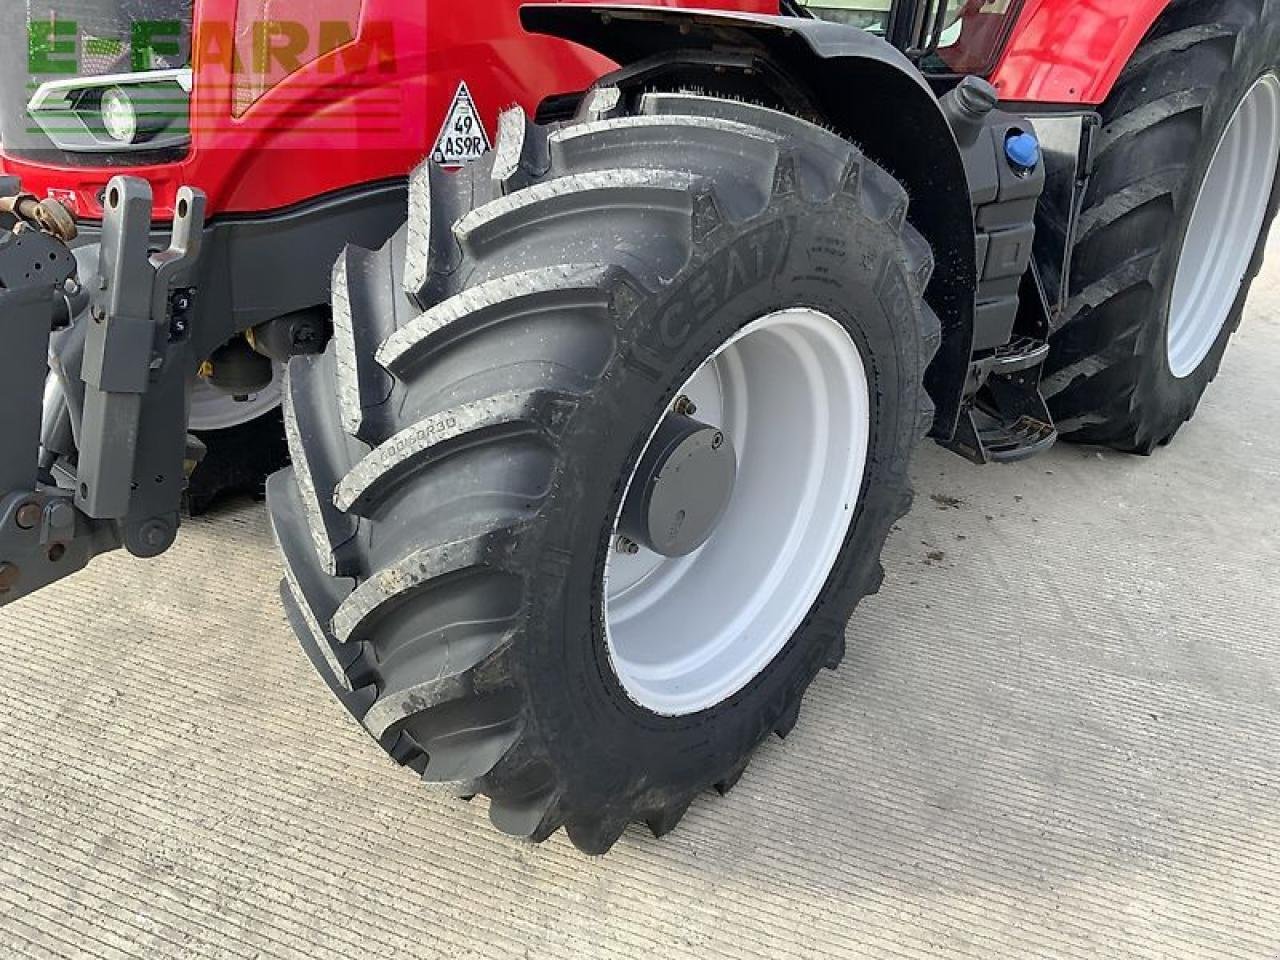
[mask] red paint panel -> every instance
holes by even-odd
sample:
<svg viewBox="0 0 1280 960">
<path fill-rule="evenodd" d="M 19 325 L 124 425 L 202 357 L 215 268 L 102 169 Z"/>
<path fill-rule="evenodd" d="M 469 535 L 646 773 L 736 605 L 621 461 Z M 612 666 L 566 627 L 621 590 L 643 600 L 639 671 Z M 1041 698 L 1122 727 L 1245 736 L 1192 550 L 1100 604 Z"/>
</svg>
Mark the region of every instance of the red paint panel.
<svg viewBox="0 0 1280 960">
<path fill-rule="evenodd" d="M 22 176 L 25 188 L 39 195 L 71 192 L 80 215 L 94 219 L 103 215 L 97 196 L 112 175 L 131 174 L 152 182 L 159 219 L 170 219 L 177 188 L 187 183 L 208 192 L 210 214 L 266 212 L 292 206 L 339 190 L 405 175 L 431 150 L 460 82 L 466 82 L 492 138 L 499 112 L 516 104 L 531 112 L 550 94 L 584 89 L 612 64 L 576 45 L 524 33 L 517 17 L 523 0 L 487 0 L 463 4 L 448 0 L 276 0 L 196 0 L 196 81 L 192 104 L 192 150 L 180 163 L 129 169 L 56 168 L 3 159 L 2 170 Z M 253 24 L 244 21 L 262 9 L 316 31 L 325 19 L 339 20 L 360 9 L 360 20 L 354 42 L 318 56 L 313 37 L 298 69 L 282 69 L 273 60 L 267 77 L 244 77 L 245 67 L 254 74 Z M 777 0 L 666 0 L 661 5 L 777 13 Z M 295 9 L 302 15 L 290 18 L 278 12 Z M 287 42 L 272 31 L 272 45 Z"/>
<path fill-rule="evenodd" d="M 21 175 L 28 189 L 38 194 L 70 191 L 82 216 L 101 216 L 96 196 L 113 174 L 127 172 L 149 179 L 156 192 L 158 217 L 169 216 L 178 186 L 190 183 L 208 192 L 212 214 L 265 212 L 290 206 L 343 189 L 403 175 L 430 151 L 460 82 L 465 80 L 492 137 L 499 111 L 515 104 L 532 111 L 546 95 L 584 88 L 611 64 L 580 47 L 524 33 L 517 18 L 521 0 L 488 0 L 463 5 L 451 0 L 327 0 L 318 4 L 292 0 L 300 10 L 314 6 L 337 19 L 361 9 L 354 40 L 322 55 L 307 55 L 298 69 L 274 70 L 246 110 L 243 73 L 236 70 L 225 44 L 235 44 L 241 70 L 252 63 L 252 25 L 243 22 L 247 13 L 263 5 L 253 0 L 197 0 L 197 80 L 192 106 L 193 146 L 183 162 L 128 170 L 47 167 L 4 159 L 3 170 Z M 1135 47 L 1167 5 L 1167 0 L 1028 0 L 994 76 L 1004 98 L 1015 101 L 1094 104 L 1103 102 Z M 777 0 L 660 0 L 659 5 L 777 13 Z M 301 19 L 318 30 L 315 12 Z"/>
<path fill-rule="evenodd" d="M 1094 105 L 1104 102 L 1136 47 L 1168 5 L 1169 0 L 1027 0 L 1011 40 L 992 78 L 1003 98 L 1010 101 Z"/>
<path fill-rule="evenodd" d="M 333 49 L 330 25 L 343 24 L 353 37 L 360 22 L 364 0 L 327 0 L 320 6 L 312 0 L 238 0 L 234 34 L 231 39 L 241 60 L 251 65 L 252 69 L 242 71 L 235 84 L 234 115 L 239 118 L 255 103 L 304 64 L 319 59 L 323 49 Z"/>
<path fill-rule="evenodd" d="M 61 168 L 3 159 L 3 171 L 21 176 L 27 190 L 42 196 L 51 191 L 72 191 L 80 216 L 101 217 L 98 193 L 115 174 L 132 174 L 149 180 L 156 194 L 157 218 L 170 218 L 177 188 L 187 183 L 208 192 L 210 214 L 251 213 L 281 209 L 343 189 L 404 175 L 428 154 L 460 82 L 466 81 L 492 137 L 499 112 L 515 104 L 531 111 L 549 94 L 585 88 L 612 64 L 597 55 L 567 43 L 524 33 L 517 18 L 521 0 L 490 0 L 462 5 L 450 0 L 364 0 L 356 41 L 321 56 L 305 57 L 300 69 L 273 73 L 268 89 L 253 91 L 252 105 L 245 109 L 245 65 L 252 69 L 251 27 L 237 20 L 237 14 L 260 6 L 250 0 L 197 0 L 196 79 L 192 103 L 192 149 L 182 162 L 140 168 Z M 339 14 L 353 6 L 350 0 L 312 4 Z M 759 8 L 765 0 L 727 4 L 735 9 Z M 233 60 L 225 44 L 234 41 L 238 60 Z M 389 30 L 393 57 L 384 57 Z"/>
</svg>

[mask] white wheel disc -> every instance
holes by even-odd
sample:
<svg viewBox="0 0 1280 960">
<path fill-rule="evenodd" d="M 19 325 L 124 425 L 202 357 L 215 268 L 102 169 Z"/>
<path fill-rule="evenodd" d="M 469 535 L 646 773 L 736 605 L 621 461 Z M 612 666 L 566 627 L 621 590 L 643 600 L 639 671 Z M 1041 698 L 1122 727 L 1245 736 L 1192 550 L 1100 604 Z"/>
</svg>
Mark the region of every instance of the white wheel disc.
<svg viewBox="0 0 1280 960">
<path fill-rule="evenodd" d="M 697 404 L 696 420 L 722 429 L 736 449 L 739 468 L 729 505 L 708 541 L 688 556 L 669 558 L 642 548 L 634 555 L 611 549 L 604 576 L 605 618 L 608 647 L 615 672 L 628 695 L 640 706 L 664 716 L 686 715 L 714 707 L 745 687 L 774 659 L 801 624 L 827 582 L 849 532 L 862 485 L 870 434 L 869 383 L 861 354 L 846 330 L 831 317 L 811 309 L 788 309 L 754 321 L 720 347 L 679 392 Z"/>
<path fill-rule="evenodd" d="M 1167 348 L 1170 370 L 1179 379 L 1195 373 L 1210 352 L 1232 310 L 1261 234 L 1280 158 L 1280 78 L 1271 73 L 1258 81 L 1241 101 L 1218 146 L 1197 198 L 1177 267 L 1169 319 Z"/>
<path fill-rule="evenodd" d="M 246 424 L 272 411 L 282 404 L 284 365 L 274 364 L 272 383 L 265 389 L 244 399 L 239 399 L 214 386 L 202 377 L 198 377 L 192 391 L 189 424 L 189 429 L 202 432 L 229 429 Z"/>
</svg>

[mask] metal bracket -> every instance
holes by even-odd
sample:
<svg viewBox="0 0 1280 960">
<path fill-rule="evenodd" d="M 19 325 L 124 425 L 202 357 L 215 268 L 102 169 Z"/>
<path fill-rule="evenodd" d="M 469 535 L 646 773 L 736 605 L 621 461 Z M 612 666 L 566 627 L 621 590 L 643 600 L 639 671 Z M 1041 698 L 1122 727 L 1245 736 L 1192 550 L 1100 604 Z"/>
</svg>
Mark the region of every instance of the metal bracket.
<svg viewBox="0 0 1280 960">
<path fill-rule="evenodd" d="M 82 568 L 94 554 L 118 546 L 115 527 L 90 520 L 73 508 L 70 492 L 51 485 L 39 461 L 43 401 L 50 337 L 57 307 L 74 284 L 77 264 L 66 244 L 69 214 L 21 193 L 18 182 L 6 178 L 0 185 L 0 326 L 5 348 L 0 351 L 0 605 L 6 604 Z"/>
<path fill-rule="evenodd" d="M 1083 208 L 1093 171 L 1096 137 L 1101 128 L 1101 117 L 1094 110 L 1077 114 L 1045 115 L 1032 114 L 1030 118 L 1041 141 L 1047 178 L 1037 212 L 1037 228 L 1034 247 L 1034 259 L 1039 268 L 1049 309 L 1050 326 L 1055 332 L 1069 319 L 1070 280 Z"/>
<path fill-rule="evenodd" d="M 166 551 L 176 537 L 180 502 L 185 483 L 187 386 L 191 368 L 189 355 L 196 291 L 191 280 L 200 255 L 205 213 L 205 195 L 187 187 L 179 191 L 171 244 L 161 251 L 151 252 L 152 192 L 145 180 L 119 177 L 109 183 L 98 270 L 86 281 L 91 309 L 83 322 L 83 364 L 77 364 L 85 389 L 77 465 L 40 461 L 41 425 L 51 332 L 61 307 L 70 312 L 78 263 L 65 242 L 70 232 L 58 209 L 43 209 L 11 179 L 0 179 L 0 254 L 0 325 L 6 348 L 0 352 L 0 606 L 82 569 L 94 555 L 123 546 L 136 556 L 151 557 Z"/>
<path fill-rule="evenodd" d="M 185 359 L 193 292 L 187 279 L 199 258 L 207 200 L 202 192 L 184 187 L 178 193 L 170 248 L 152 254 L 149 249 L 153 200 L 150 184 L 138 178 L 116 177 L 107 186 L 99 274 L 92 282 L 92 297 L 82 373 L 86 385 L 75 502 L 89 517 L 126 521 L 125 544 L 135 555 L 154 556 L 172 543 L 183 483 L 182 461 L 185 450 Z M 139 452 L 142 436 L 155 439 L 161 450 Z"/>
<path fill-rule="evenodd" d="M 34 489 L 37 479 L 42 399 L 54 307 L 60 290 L 75 273 L 76 263 L 69 250 L 55 237 L 18 220 L 10 210 L 12 229 L 0 230 L 0 334 L 5 344 L 0 356 L 0 491 Z M 17 183 L 6 183 L 0 191 L 17 197 Z"/>
<path fill-rule="evenodd" d="M 21 598 L 84 568 L 93 556 L 117 548 L 120 544 L 114 525 L 96 523 L 85 516 L 73 506 L 69 491 L 46 489 L 40 491 L 12 493 L 0 500 L 0 541 L 3 545 L 3 554 L 0 558 L 0 606 Z"/>
</svg>

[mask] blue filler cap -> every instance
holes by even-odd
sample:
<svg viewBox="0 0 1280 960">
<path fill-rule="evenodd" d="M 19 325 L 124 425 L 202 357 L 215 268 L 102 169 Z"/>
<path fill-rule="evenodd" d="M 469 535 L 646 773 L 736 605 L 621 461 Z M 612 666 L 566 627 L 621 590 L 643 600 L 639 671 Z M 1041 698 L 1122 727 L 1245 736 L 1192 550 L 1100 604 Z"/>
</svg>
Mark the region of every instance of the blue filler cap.
<svg viewBox="0 0 1280 960">
<path fill-rule="evenodd" d="M 1015 169 L 1020 172 L 1027 173 L 1033 171 L 1038 167 L 1041 157 L 1041 149 L 1038 139 L 1031 133 L 1022 133 L 1007 138 L 1005 145 L 1006 156 Z"/>
</svg>

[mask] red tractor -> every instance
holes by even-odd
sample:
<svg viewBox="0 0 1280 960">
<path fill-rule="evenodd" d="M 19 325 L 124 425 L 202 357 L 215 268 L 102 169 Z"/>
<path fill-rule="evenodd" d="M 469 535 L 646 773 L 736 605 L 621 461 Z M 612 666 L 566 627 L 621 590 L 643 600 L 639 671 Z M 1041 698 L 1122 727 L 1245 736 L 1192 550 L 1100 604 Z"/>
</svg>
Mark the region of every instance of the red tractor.
<svg viewBox="0 0 1280 960">
<path fill-rule="evenodd" d="M 881 584 L 880 549 L 911 500 L 907 465 L 924 436 L 979 462 L 1020 460 L 1064 438 L 1145 454 L 1169 441 L 1194 411 L 1238 322 L 1276 210 L 1280 128 L 1280 1 L 1252 0 L 733 0 L 665 5 L 357 0 L 33 0 L 7 6 L 2 19 L 0 307 L 6 346 L 0 366 L 0 603 L 20 599 L 117 547 L 151 558 L 173 544 L 186 484 L 225 455 L 264 453 L 281 414 L 291 462 L 267 482 L 268 503 L 285 564 L 284 605 L 306 651 L 338 698 L 397 762 L 463 796 L 485 794 L 499 829 L 538 841 L 563 827 L 582 851 L 604 853 L 632 821 L 667 833 L 702 790 L 731 787 L 764 737 L 791 731 L 812 678 L 840 663 L 853 607 Z"/>
</svg>

